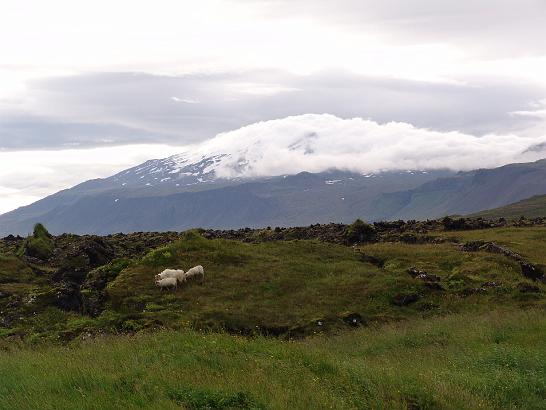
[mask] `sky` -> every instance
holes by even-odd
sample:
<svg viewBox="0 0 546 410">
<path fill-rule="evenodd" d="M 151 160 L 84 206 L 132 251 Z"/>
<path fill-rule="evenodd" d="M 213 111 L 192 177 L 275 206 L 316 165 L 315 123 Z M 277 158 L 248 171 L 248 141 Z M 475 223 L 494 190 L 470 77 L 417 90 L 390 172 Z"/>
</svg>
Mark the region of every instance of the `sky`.
<svg viewBox="0 0 546 410">
<path fill-rule="evenodd" d="M 248 131 L 267 136 L 276 147 L 286 133 L 315 132 L 326 139 L 334 138 L 341 153 L 357 145 L 364 154 L 381 143 L 377 129 L 389 136 L 383 148 L 374 151 L 377 170 L 403 164 L 403 159 L 427 154 L 428 164 L 445 163 L 446 145 L 471 154 L 463 160 L 448 162 L 452 168 L 466 169 L 546 156 L 546 78 L 546 2 L 539 0 L 478 0 L 473 2 L 425 0 L 295 0 L 153 0 L 82 1 L 78 0 L 4 0 L 0 2 L 0 214 L 88 179 L 105 177 L 151 158 L 165 157 L 189 149 L 215 148 L 216 136 L 229 134 L 236 145 L 248 139 Z M 293 171 L 287 156 L 279 163 L 264 163 L 264 172 Z M 320 159 L 336 166 L 342 155 Z M 317 169 L 317 163 L 300 162 L 310 169 Z"/>
</svg>

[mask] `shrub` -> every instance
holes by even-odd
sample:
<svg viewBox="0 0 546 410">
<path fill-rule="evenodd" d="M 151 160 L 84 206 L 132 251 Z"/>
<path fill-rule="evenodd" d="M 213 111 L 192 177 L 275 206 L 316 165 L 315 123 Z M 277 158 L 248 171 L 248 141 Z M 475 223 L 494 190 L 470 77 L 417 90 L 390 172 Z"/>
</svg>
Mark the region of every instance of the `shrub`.
<svg viewBox="0 0 546 410">
<path fill-rule="evenodd" d="M 52 236 L 42 224 L 39 223 L 35 225 L 33 232 L 33 236 L 28 237 L 24 242 L 20 251 L 20 254 L 44 260 L 48 259 L 53 255 L 54 245 L 52 238 Z"/>
<path fill-rule="evenodd" d="M 442 219 L 442 223 L 446 231 L 459 230 L 463 230 L 468 229 L 468 227 L 465 219 L 461 218 L 453 219 L 448 216 L 447 216 Z"/>
<path fill-rule="evenodd" d="M 39 223 L 37 223 L 34 227 L 33 232 L 33 236 L 36 238 L 52 238 L 52 236 L 48 231 L 43 224 Z"/>
<path fill-rule="evenodd" d="M 376 240 L 377 234 L 375 228 L 371 225 L 359 219 L 358 219 L 346 228 L 345 234 L 345 238 L 348 243 L 354 243 L 371 242 Z"/>
</svg>

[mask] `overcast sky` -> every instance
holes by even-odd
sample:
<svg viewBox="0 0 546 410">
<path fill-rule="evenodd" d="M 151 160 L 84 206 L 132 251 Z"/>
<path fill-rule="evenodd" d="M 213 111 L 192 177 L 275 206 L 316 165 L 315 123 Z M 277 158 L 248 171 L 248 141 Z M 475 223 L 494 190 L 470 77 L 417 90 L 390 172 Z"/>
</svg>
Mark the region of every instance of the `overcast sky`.
<svg viewBox="0 0 546 410">
<path fill-rule="evenodd" d="M 150 158 L 173 155 L 222 133 L 261 121 L 311 113 L 330 114 L 342 119 L 363 118 L 383 124 L 391 122 L 406 123 L 431 135 L 464 135 L 469 142 L 484 136 L 491 146 L 506 147 L 507 136 L 519 147 L 518 137 L 541 145 L 546 137 L 546 1 L 540 0 L 381 0 L 198 0 L 110 1 L 48 0 L 5 0 L 0 3 L 0 214 L 90 178 L 103 177 Z M 406 133 L 399 140 L 410 145 Z"/>
</svg>

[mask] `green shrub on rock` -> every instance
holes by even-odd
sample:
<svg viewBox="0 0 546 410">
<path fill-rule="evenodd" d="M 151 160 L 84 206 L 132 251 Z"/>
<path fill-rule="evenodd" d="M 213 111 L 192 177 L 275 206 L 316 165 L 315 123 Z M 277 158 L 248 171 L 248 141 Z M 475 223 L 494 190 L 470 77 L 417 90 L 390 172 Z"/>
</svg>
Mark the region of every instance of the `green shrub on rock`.
<svg viewBox="0 0 546 410">
<path fill-rule="evenodd" d="M 21 252 L 24 255 L 37 258 L 43 260 L 47 260 L 53 255 L 54 245 L 52 238 L 52 236 L 42 224 L 39 223 L 35 225 L 32 236 L 28 237 L 23 244 Z"/>
<path fill-rule="evenodd" d="M 374 226 L 369 224 L 365 222 L 360 219 L 358 219 L 346 228 L 345 235 L 346 242 L 350 244 L 368 242 L 372 242 L 376 240 L 377 236 L 376 230 Z"/>
</svg>

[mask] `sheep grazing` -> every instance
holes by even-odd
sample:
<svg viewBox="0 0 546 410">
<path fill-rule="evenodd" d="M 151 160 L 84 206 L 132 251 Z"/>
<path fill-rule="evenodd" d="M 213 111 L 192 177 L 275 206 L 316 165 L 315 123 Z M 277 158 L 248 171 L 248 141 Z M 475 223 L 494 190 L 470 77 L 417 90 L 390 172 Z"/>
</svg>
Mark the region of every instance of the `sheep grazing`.
<svg viewBox="0 0 546 410">
<path fill-rule="evenodd" d="M 190 278 L 200 276 L 201 278 L 201 282 L 205 281 L 204 280 L 204 270 L 202 266 L 198 265 L 188 270 L 185 274 L 185 281 Z"/>
<path fill-rule="evenodd" d="M 181 283 L 185 281 L 185 274 L 183 270 L 179 269 L 165 269 L 165 270 L 155 276 L 156 281 L 159 280 L 167 278 L 176 278 L 179 283 Z"/>
<path fill-rule="evenodd" d="M 167 277 L 165 278 L 156 280 L 155 282 L 156 286 L 158 286 L 162 291 L 165 287 L 166 288 L 172 287 L 174 291 L 176 291 L 178 283 L 178 279 L 174 277 Z"/>
</svg>

